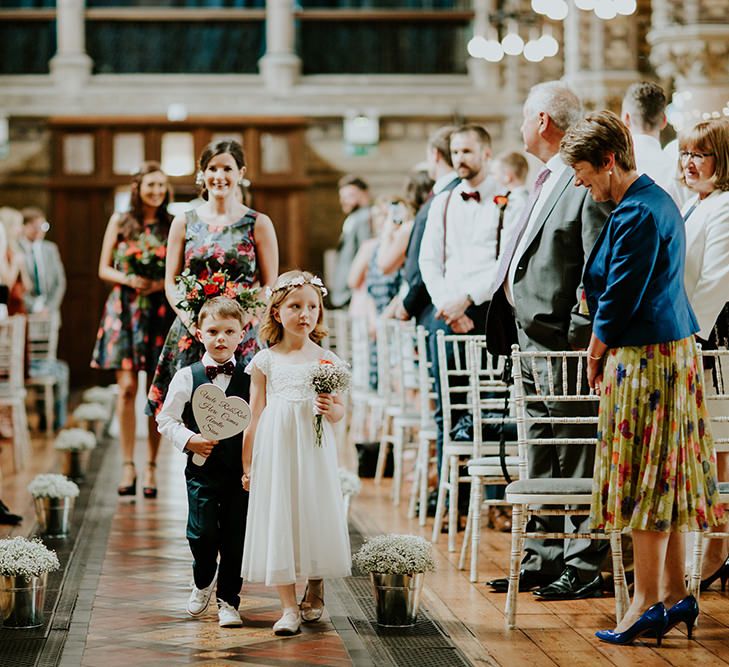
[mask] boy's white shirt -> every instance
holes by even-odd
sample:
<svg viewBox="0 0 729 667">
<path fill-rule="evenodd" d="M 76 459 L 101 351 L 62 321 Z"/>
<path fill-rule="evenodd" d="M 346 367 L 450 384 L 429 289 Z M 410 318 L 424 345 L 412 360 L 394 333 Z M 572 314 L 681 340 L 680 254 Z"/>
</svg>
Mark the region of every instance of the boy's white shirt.
<svg viewBox="0 0 729 667">
<path fill-rule="evenodd" d="M 176 372 L 169 385 L 167 394 L 162 408 L 156 418 L 160 433 L 171 441 L 176 448 L 183 452 L 190 438 L 198 434 L 186 427 L 182 419 L 184 407 L 191 400 L 193 381 L 191 367 L 185 367 Z M 220 372 L 211 383 L 225 391 L 231 381 L 231 377 Z M 220 365 L 206 351 L 202 358 L 202 362 L 204 366 Z M 230 361 L 235 365 L 236 361 L 234 354 L 230 359 L 225 362 Z"/>
</svg>

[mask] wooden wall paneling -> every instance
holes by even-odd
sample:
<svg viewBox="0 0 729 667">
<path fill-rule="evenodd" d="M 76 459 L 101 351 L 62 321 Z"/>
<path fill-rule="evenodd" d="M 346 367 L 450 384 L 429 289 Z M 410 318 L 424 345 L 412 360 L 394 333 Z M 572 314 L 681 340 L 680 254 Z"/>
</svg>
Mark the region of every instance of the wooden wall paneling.
<svg viewBox="0 0 729 667">
<path fill-rule="evenodd" d="M 56 239 L 67 276 L 68 286 L 62 309 L 63 326 L 59 346 L 59 357 L 68 361 L 71 371 L 72 386 L 95 384 L 99 381 L 99 374 L 89 366 L 104 303 L 109 289 L 98 277 L 98 264 L 104 231 L 113 208 L 113 190 L 85 188 L 55 191 L 52 204 L 56 230 Z"/>
<path fill-rule="evenodd" d="M 255 189 L 257 181 L 261 178 L 260 161 L 260 132 L 257 128 L 249 127 L 245 127 L 243 131 L 244 147 L 247 168 L 246 174 Z"/>
</svg>

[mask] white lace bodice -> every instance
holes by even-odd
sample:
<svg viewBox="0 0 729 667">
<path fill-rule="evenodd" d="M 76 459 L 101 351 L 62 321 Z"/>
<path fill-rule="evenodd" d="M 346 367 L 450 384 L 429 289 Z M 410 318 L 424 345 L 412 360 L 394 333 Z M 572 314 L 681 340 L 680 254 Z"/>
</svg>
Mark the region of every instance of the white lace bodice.
<svg viewBox="0 0 729 667">
<path fill-rule="evenodd" d="M 318 361 L 304 362 L 288 362 L 286 355 L 278 354 L 266 348 L 258 352 L 245 370 L 250 372 L 251 366 L 255 366 L 261 370 L 266 377 L 266 390 L 267 400 L 272 397 L 276 397 L 291 401 L 304 401 L 313 400 L 315 394 L 310 385 L 310 375 L 313 368 L 317 365 Z M 332 353 L 323 349 L 321 358 L 336 362 L 340 360 Z"/>
</svg>

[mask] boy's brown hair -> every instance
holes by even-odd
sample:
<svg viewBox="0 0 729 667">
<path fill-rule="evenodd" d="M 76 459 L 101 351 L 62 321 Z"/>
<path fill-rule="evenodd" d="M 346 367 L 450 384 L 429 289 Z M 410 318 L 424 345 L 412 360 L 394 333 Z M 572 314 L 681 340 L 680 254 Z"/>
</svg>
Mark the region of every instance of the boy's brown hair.
<svg viewBox="0 0 729 667">
<path fill-rule="evenodd" d="M 208 300 L 204 303 L 199 312 L 196 319 L 196 324 L 198 328 L 202 328 L 203 322 L 206 317 L 211 317 L 217 319 L 236 319 L 243 327 L 245 323 L 245 313 L 242 307 L 235 301 L 227 297 L 219 296 Z"/>
</svg>

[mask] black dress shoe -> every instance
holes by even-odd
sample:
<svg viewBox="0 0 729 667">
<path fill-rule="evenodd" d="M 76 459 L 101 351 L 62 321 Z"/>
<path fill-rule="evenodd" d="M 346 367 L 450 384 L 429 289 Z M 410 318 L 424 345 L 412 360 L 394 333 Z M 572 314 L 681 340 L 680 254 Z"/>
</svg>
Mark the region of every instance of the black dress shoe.
<svg viewBox="0 0 729 667">
<path fill-rule="evenodd" d="M 0 525 L 18 525 L 22 520 L 22 516 L 11 513 L 6 505 L 0 501 Z"/>
<path fill-rule="evenodd" d="M 567 566 L 560 577 L 547 586 L 539 589 L 532 594 L 539 599 L 544 601 L 563 600 L 571 600 L 597 597 L 601 597 L 602 593 L 602 578 L 599 573 L 594 579 L 586 583 L 581 582 L 579 578 L 577 569 L 571 566 Z"/>
<path fill-rule="evenodd" d="M 532 590 L 548 584 L 552 581 L 551 577 L 547 577 L 539 571 L 521 569 L 519 579 L 519 592 L 524 592 Z M 499 578 L 485 582 L 492 588 L 492 592 L 505 593 L 508 591 L 508 578 Z"/>
</svg>

